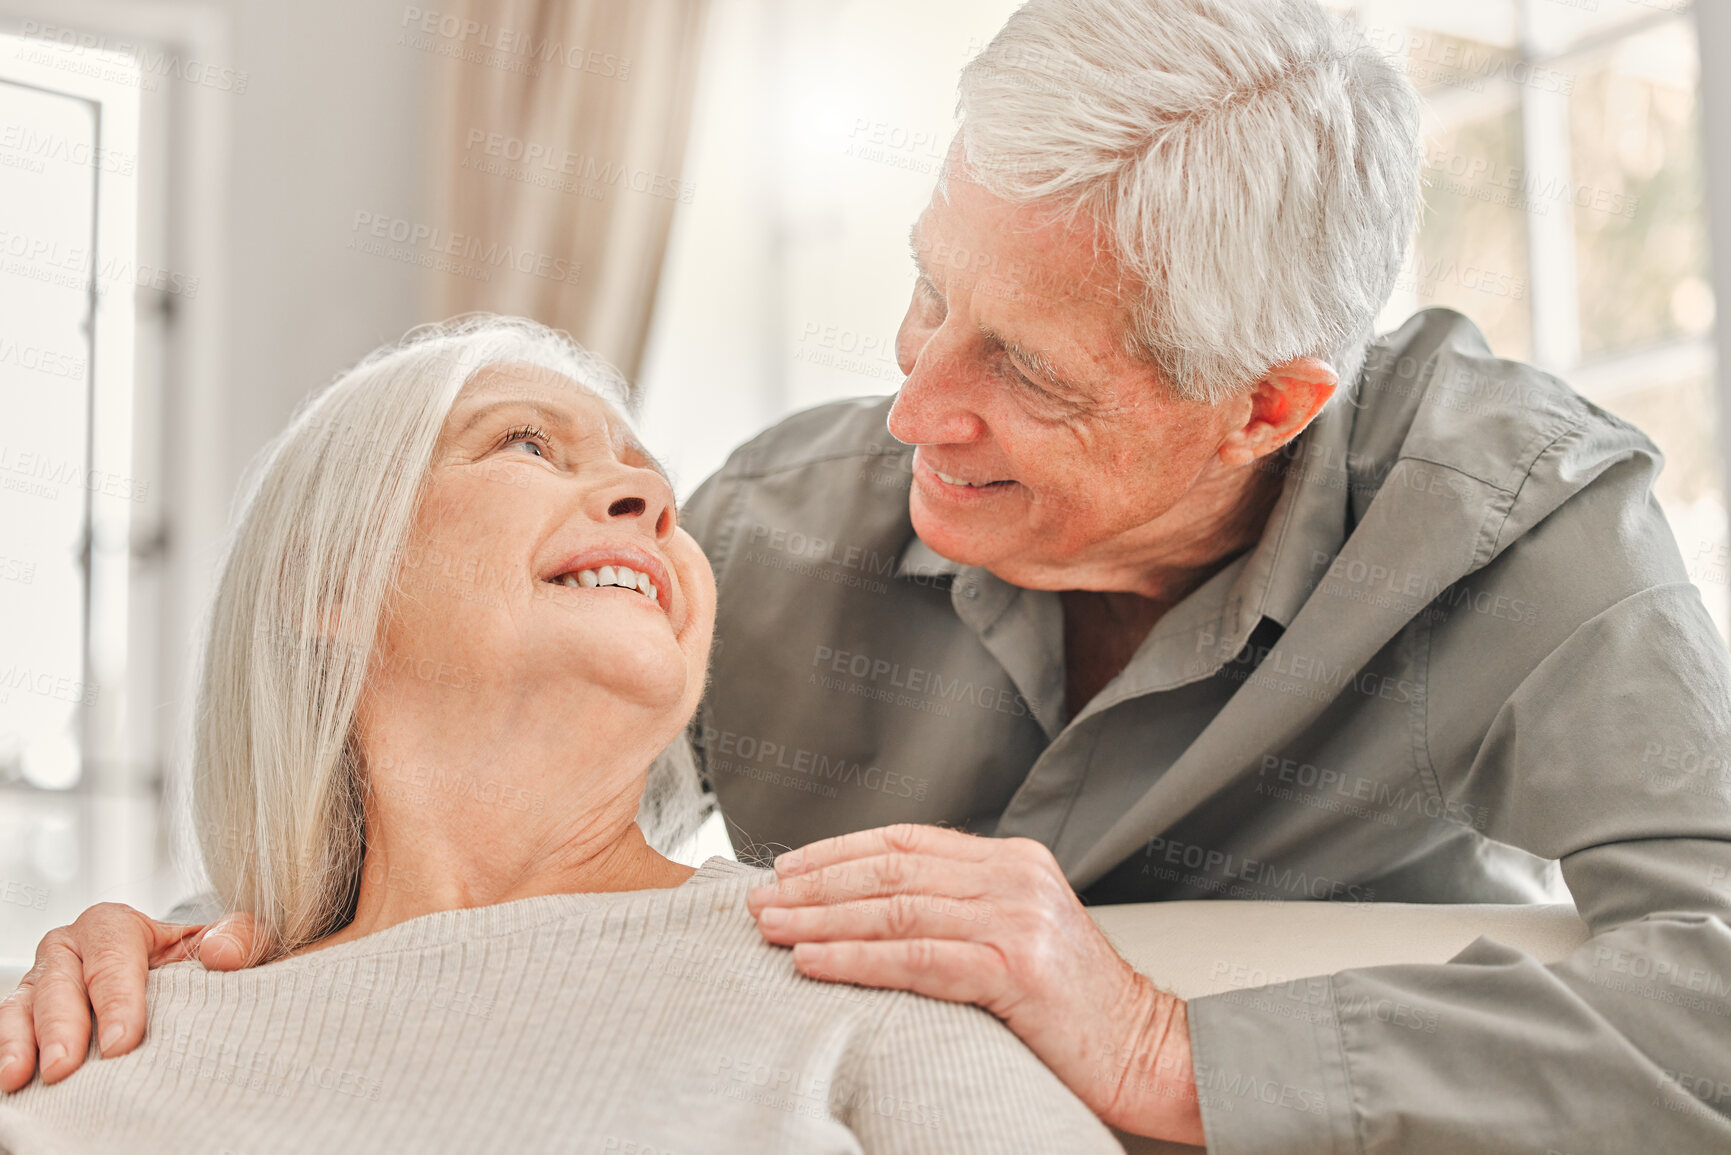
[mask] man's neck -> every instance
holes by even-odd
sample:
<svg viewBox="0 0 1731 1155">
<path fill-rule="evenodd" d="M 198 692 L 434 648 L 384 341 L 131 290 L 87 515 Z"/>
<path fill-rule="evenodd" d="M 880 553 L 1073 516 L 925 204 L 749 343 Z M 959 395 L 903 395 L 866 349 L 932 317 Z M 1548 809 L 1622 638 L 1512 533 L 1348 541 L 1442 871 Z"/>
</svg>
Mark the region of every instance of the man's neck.
<svg viewBox="0 0 1731 1155">
<path fill-rule="evenodd" d="M 1134 654 L 1164 614 L 1260 540 L 1284 485 L 1284 471 L 1251 469 L 1232 479 L 1240 488 L 1235 500 L 1218 503 L 1214 509 L 1186 520 L 1170 540 L 1170 552 L 1153 558 L 1138 574 L 1135 591 L 1070 590 L 1060 594 L 1063 607 L 1067 712 L 1072 718 L 1128 665 Z"/>
</svg>

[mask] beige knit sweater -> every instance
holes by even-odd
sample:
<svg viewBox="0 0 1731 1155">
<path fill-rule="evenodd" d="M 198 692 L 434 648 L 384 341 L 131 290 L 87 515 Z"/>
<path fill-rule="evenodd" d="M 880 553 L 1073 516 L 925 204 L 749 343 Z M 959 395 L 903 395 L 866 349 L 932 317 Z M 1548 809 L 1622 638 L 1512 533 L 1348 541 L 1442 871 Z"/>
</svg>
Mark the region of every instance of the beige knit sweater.
<svg viewBox="0 0 1731 1155">
<path fill-rule="evenodd" d="M 1011 1152 L 1043 1155 L 1121 1151 L 1109 1132 L 1000 1022 L 977 1008 L 808 980 L 794 971 L 789 951 L 763 943 L 745 907 L 745 893 L 770 874 L 716 857 L 678 889 L 543 897 L 424 916 L 349 943 L 235 974 L 208 973 L 194 963 L 172 964 L 151 974 L 147 1041 L 131 1056 L 90 1062 L 56 1087 L 35 1082 L 0 1101 L 0 1150 L 17 1155 L 70 1152 L 417 1152 L 593 1152 L 626 1155 L 704 1155 L 715 1152 Z"/>
</svg>

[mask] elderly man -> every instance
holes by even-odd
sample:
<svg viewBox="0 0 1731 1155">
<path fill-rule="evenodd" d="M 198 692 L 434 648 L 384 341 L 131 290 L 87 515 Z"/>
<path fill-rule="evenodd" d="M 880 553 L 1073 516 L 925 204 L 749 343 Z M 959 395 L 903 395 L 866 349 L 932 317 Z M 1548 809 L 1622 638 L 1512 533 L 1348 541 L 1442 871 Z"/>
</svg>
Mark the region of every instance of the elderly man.
<svg viewBox="0 0 1731 1155">
<path fill-rule="evenodd" d="M 835 404 L 795 416 L 739 450 L 685 511 L 719 578 L 718 652 L 693 744 L 741 851 L 781 848 L 778 883 L 752 899 L 762 929 L 812 975 L 980 1003 L 1000 1016 L 1106 1120 L 1122 1129 L 1235 1151 L 1726 1150 L 1731 1097 L 1690 1091 L 1731 1085 L 1731 670 L 1650 490 L 1662 462 L 1648 439 L 1534 369 L 1495 358 L 1465 318 L 1435 310 L 1372 342 L 1372 322 L 1396 281 L 1418 198 L 1418 100 L 1393 67 L 1345 39 L 1310 0 L 1032 0 L 962 74 L 960 135 L 912 239 L 919 274 L 897 347 L 906 382 L 894 399 Z M 1231 898 L 1529 903 L 1568 887 L 1594 938 L 1555 966 L 1482 940 L 1447 965 L 1373 968 L 1183 1003 L 1136 974 L 1097 933 L 1079 902 Z M 137 1041 L 143 953 L 167 954 L 186 931 L 109 910 L 46 942 L 37 976 L 6 1012 L 7 1047 L 30 1030 L 73 1053 L 84 1045 L 86 974 L 107 1054 Z M 64 1051 L 43 1068 L 57 1078 L 77 1063 Z M 231 966 L 235 943 L 205 952 Z"/>
</svg>

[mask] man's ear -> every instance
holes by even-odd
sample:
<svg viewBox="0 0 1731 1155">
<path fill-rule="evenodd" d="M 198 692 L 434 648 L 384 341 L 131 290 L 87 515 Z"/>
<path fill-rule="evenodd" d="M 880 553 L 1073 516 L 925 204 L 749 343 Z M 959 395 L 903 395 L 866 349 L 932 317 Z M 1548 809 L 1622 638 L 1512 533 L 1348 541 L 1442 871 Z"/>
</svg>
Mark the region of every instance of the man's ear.
<svg viewBox="0 0 1731 1155">
<path fill-rule="evenodd" d="M 1245 466 L 1283 446 L 1303 431 L 1338 389 L 1339 377 L 1332 366 L 1316 357 L 1303 356 L 1271 368 L 1249 394 L 1250 411 L 1248 419 L 1222 441 L 1218 453 L 1221 462 L 1229 466 Z"/>
</svg>

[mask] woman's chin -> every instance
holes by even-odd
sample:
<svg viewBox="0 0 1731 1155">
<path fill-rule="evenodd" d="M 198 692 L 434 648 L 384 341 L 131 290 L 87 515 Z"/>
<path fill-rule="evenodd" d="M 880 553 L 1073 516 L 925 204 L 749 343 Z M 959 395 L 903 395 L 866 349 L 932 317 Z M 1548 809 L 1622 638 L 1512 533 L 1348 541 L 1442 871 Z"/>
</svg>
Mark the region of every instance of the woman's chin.
<svg viewBox="0 0 1731 1155">
<path fill-rule="evenodd" d="M 656 649 L 664 652 L 647 653 L 640 651 L 593 651 L 587 655 L 578 676 L 603 695 L 642 708 L 656 710 L 673 710 L 681 707 L 688 695 L 694 676 L 701 680 L 701 673 L 694 675 L 682 651 L 670 644 Z"/>
</svg>

